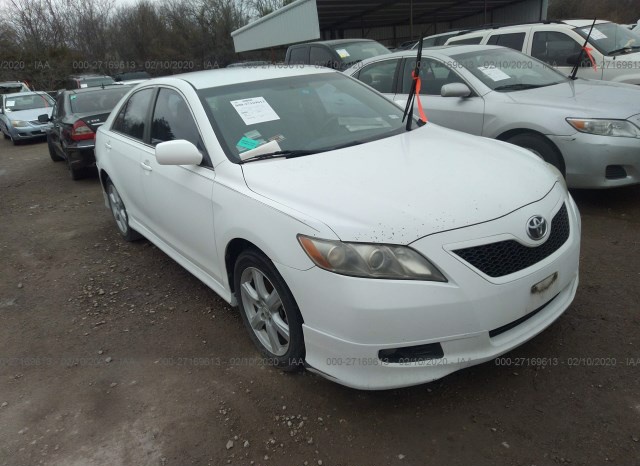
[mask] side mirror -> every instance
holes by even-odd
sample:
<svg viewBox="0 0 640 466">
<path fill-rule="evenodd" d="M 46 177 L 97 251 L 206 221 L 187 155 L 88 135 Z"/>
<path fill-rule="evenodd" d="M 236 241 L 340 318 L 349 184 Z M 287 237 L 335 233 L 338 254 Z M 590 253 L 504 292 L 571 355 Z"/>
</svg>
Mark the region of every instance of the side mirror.
<svg viewBox="0 0 640 466">
<path fill-rule="evenodd" d="M 48 114 L 43 114 L 38 116 L 38 121 L 41 123 L 46 123 L 50 121 L 52 121 L 51 120 Z"/>
<path fill-rule="evenodd" d="M 454 97 L 463 98 L 471 96 L 471 90 L 466 84 L 462 83 L 453 83 L 442 86 L 441 91 L 441 97 Z"/>
<path fill-rule="evenodd" d="M 202 155 L 195 145 L 188 141 L 184 140 L 174 140 L 157 144 L 155 151 L 156 161 L 161 165 L 199 165 L 202 161 Z"/>
</svg>

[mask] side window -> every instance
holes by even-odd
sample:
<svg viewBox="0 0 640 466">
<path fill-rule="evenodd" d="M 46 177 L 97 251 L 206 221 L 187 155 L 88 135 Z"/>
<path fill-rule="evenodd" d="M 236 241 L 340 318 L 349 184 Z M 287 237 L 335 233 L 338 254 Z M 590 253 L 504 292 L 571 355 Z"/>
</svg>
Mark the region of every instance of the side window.
<svg viewBox="0 0 640 466">
<path fill-rule="evenodd" d="M 310 49 L 310 64 L 318 66 L 322 66 L 326 67 L 333 68 L 333 57 L 329 51 L 322 47 L 312 46 Z"/>
<path fill-rule="evenodd" d="M 570 59 L 580 53 L 581 46 L 573 38 L 561 32 L 545 31 L 547 32 L 536 32 L 533 37 L 532 48 L 531 55 L 536 58 L 552 66 L 571 66 Z"/>
<path fill-rule="evenodd" d="M 395 93 L 395 90 L 393 86 L 395 73 L 400 60 L 398 59 L 382 61 L 365 67 L 359 73 L 358 79 L 368 85 L 380 92 L 390 94 Z"/>
<path fill-rule="evenodd" d="M 523 33 L 498 34 L 492 35 L 489 39 L 487 43 L 489 45 L 495 45 L 507 47 L 518 51 L 522 51 L 524 44 L 526 33 L 522 32 Z"/>
<path fill-rule="evenodd" d="M 291 50 L 289 64 L 307 64 L 309 56 L 309 49 L 305 46 L 294 48 Z"/>
<path fill-rule="evenodd" d="M 424 48 L 436 46 L 438 38 L 427 38 L 423 40 L 423 46 Z"/>
<path fill-rule="evenodd" d="M 155 145 L 162 142 L 180 139 L 186 140 L 198 146 L 200 142 L 198 128 L 188 107 L 182 96 L 175 91 L 170 89 L 162 88 L 159 92 L 156 102 L 152 120 L 151 135 L 151 145 Z"/>
<path fill-rule="evenodd" d="M 421 88 L 421 93 L 425 95 L 440 95 L 442 86 L 453 83 L 464 83 L 464 80 L 454 71 L 442 63 L 428 58 L 423 58 L 420 66 Z M 408 94 L 410 90 L 412 82 L 412 73 L 415 68 L 415 60 L 406 60 L 404 64 L 402 94 Z"/>
<path fill-rule="evenodd" d="M 478 36 L 480 37 L 476 37 L 465 39 L 461 39 L 453 41 L 453 40 L 449 42 L 449 45 L 476 45 L 480 44 L 482 40 L 482 36 Z"/>
<path fill-rule="evenodd" d="M 152 95 L 154 91 L 153 89 L 144 89 L 133 94 L 129 99 L 116 118 L 112 127 L 112 130 L 119 132 L 139 140 L 143 140 L 146 120 Z"/>
</svg>

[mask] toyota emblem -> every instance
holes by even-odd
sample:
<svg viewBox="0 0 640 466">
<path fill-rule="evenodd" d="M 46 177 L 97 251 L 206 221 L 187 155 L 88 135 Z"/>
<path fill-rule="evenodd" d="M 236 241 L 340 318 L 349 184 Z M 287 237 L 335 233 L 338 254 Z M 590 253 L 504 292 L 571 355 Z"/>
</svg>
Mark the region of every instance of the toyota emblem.
<svg viewBox="0 0 640 466">
<path fill-rule="evenodd" d="M 544 217 L 537 215 L 530 218 L 527 223 L 527 233 L 529 237 L 533 240 L 538 241 L 542 239 L 547 233 L 548 228 L 548 224 Z"/>
</svg>

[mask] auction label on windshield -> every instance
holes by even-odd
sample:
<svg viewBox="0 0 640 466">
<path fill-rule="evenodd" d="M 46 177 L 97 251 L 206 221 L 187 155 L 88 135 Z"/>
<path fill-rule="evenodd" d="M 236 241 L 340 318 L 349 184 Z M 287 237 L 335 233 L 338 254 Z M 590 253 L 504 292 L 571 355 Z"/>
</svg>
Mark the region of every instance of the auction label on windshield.
<svg viewBox="0 0 640 466">
<path fill-rule="evenodd" d="M 478 66 L 478 70 L 485 74 L 489 78 L 496 82 L 504 80 L 510 79 L 510 76 L 502 71 L 501 69 L 493 67 L 487 66 L 479 67 Z"/>
<path fill-rule="evenodd" d="M 232 101 L 230 102 L 246 125 L 256 124 L 270 121 L 279 120 L 280 118 L 266 100 L 262 97 L 256 97 L 254 98 L 250 98 Z"/>
</svg>

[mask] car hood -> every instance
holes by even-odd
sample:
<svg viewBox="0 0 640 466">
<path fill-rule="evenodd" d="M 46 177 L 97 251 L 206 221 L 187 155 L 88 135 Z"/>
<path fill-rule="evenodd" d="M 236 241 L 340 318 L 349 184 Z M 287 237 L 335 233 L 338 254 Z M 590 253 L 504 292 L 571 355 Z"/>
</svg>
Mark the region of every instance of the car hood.
<svg viewBox="0 0 640 466">
<path fill-rule="evenodd" d="M 7 117 L 11 120 L 15 120 L 32 121 L 37 120 L 39 115 L 46 114 L 50 116 L 52 112 L 52 107 L 46 107 L 44 108 L 40 108 L 28 110 L 13 111 L 7 113 Z"/>
<path fill-rule="evenodd" d="M 334 231 L 341 240 L 350 241 L 408 244 L 426 235 L 485 222 L 505 215 L 523 206 L 543 198 L 554 186 L 557 176 L 539 159 L 527 151 L 505 143 L 469 135 L 430 124 L 407 133 L 349 148 L 292 159 L 274 159 L 243 164 L 242 168 L 247 185 L 254 192 L 322 222 Z"/>
<path fill-rule="evenodd" d="M 580 117 L 593 117 L 626 119 L 638 113 L 640 98 L 640 86 L 605 81 L 577 79 L 578 80 L 541 88 L 507 93 L 504 94 L 516 103 L 520 104 L 550 107 L 559 107 L 577 113 L 566 116 Z"/>
</svg>

